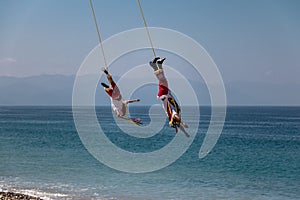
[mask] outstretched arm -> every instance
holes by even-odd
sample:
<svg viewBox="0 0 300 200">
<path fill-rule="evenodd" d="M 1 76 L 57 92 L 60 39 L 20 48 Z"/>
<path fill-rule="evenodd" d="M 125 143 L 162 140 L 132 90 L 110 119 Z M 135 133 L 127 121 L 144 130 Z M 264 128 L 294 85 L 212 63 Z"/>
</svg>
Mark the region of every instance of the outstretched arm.
<svg viewBox="0 0 300 200">
<path fill-rule="evenodd" d="M 132 100 L 128 100 L 127 99 L 126 104 L 130 103 L 139 102 L 141 100 L 139 99 L 136 99 Z"/>
<path fill-rule="evenodd" d="M 187 133 L 183 126 L 180 126 L 179 129 L 187 136 L 185 137 L 190 137 L 189 133 Z"/>
</svg>

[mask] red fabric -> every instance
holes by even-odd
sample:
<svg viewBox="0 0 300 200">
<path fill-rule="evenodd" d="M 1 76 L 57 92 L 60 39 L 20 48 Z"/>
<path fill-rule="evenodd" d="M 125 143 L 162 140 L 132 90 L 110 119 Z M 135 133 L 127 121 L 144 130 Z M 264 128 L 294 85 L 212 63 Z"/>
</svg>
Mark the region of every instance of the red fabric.
<svg viewBox="0 0 300 200">
<path fill-rule="evenodd" d="M 165 86 L 165 84 L 159 84 L 159 90 L 157 96 L 159 97 L 163 95 L 167 95 L 169 91 L 168 87 Z"/>
<path fill-rule="evenodd" d="M 110 90 L 105 89 L 105 92 L 111 97 L 112 97 L 113 89 L 108 89 Z"/>
<path fill-rule="evenodd" d="M 116 85 L 114 81 L 111 82 L 112 89 L 110 88 L 109 90 L 105 90 L 107 94 L 111 97 L 112 97 L 113 91 Z"/>
<path fill-rule="evenodd" d="M 114 81 L 112 81 L 111 84 L 112 88 L 114 89 L 116 85 Z"/>
</svg>

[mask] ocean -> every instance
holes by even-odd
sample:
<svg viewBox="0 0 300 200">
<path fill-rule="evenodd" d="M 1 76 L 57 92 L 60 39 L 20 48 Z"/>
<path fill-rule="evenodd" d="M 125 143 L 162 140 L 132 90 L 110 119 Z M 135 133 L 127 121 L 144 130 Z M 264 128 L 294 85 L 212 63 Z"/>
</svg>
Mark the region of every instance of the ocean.
<svg viewBox="0 0 300 200">
<path fill-rule="evenodd" d="M 268 200 L 300 199 L 300 107 L 228 107 L 225 124 L 221 136 L 212 151 L 203 160 L 198 157 L 199 149 L 207 130 L 210 118 L 210 107 L 200 107 L 200 113 L 199 128 L 194 140 L 188 149 L 180 158 L 170 165 L 162 169 L 146 173 L 126 173 L 108 167 L 97 160 L 89 153 L 81 141 L 75 127 L 71 107 L 56 107 L 19 106 L 15 107 L 0 107 L 0 191 L 11 191 L 40 196 L 44 199 L 117 199 L 123 200 L 166 199 L 250 199 Z M 167 120 L 161 131 L 153 137 L 136 139 L 123 133 L 114 123 L 110 107 L 96 107 L 97 115 L 107 137 L 120 147 L 132 152 L 145 152 L 157 150 L 170 142 L 175 135 L 174 130 L 168 127 Z M 146 125 L 150 119 L 147 115 L 149 107 L 138 106 L 130 108 L 131 114 L 141 118 Z M 187 116 L 193 115 L 193 109 L 183 109 Z"/>
</svg>

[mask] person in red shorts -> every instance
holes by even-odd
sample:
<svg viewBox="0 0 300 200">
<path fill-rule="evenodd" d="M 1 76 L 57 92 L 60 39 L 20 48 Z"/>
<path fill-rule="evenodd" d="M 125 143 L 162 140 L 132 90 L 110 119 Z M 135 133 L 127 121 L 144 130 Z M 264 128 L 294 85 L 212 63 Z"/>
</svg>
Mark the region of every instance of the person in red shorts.
<svg viewBox="0 0 300 200">
<path fill-rule="evenodd" d="M 157 98 L 161 100 L 162 102 L 163 107 L 168 117 L 169 123 L 172 128 L 175 128 L 176 133 L 178 132 L 178 128 L 184 132 L 187 137 L 191 137 L 190 136 L 181 125 L 182 125 L 187 128 L 188 127 L 182 120 L 180 116 L 181 111 L 180 107 L 173 96 L 172 95 L 170 90 L 169 90 L 167 78 L 165 76 L 164 71 L 162 65 L 165 59 L 165 58 L 156 57 L 154 60 L 149 62 L 150 66 L 154 69 L 154 74 L 158 80 L 158 91 Z"/>
<path fill-rule="evenodd" d="M 106 84 L 102 82 L 101 84 L 104 88 L 105 92 L 109 95 L 111 102 L 111 106 L 117 117 L 128 120 L 127 116 L 126 118 L 127 105 L 128 103 L 139 102 L 140 100 L 141 99 L 127 100 L 123 100 L 122 96 L 118 87 L 114 81 L 111 74 L 109 74 L 108 70 L 104 68 L 101 70 L 107 75 L 107 79 L 110 84 L 109 86 Z"/>
</svg>

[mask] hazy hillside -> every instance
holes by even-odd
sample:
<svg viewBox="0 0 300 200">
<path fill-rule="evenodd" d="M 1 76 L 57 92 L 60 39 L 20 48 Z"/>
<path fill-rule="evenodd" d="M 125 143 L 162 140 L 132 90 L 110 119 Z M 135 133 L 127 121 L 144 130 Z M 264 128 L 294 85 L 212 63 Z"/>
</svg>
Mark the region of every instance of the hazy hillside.
<svg viewBox="0 0 300 200">
<path fill-rule="evenodd" d="M 41 76 L 37 76 L 21 78 L 11 77 L 0 77 L 0 104 L 3 105 L 70 105 L 74 78 L 73 76 L 51 75 L 43 75 Z"/>
<path fill-rule="evenodd" d="M 0 105 L 71 105 L 72 101 L 72 93 L 75 76 L 51 75 L 42 75 L 40 76 L 26 77 L 22 78 L 12 77 L 0 77 Z M 237 82 L 233 83 L 225 83 L 228 105 L 300 105 L 299 85 L 290 85 L 280 86 L 263 83 Z M 141 98 L 142 100 L 138 105 L 147 105 L 156 103 L 160 103 L 156 98 L 156 94 L 157 90 L 156 86 L 148 86 L 141 88 L 133 94 L 133 98 Z M 208 92 L 206 86 L 202 83 L 193 81 L 192 84 L 198 96 L 199 101 L 201 105 L 209 105 L 210 101 Z M 96 101 L 96 105 L 109 105 L 109 99 L 99 86 L 95 97 Z M 115 80 L 119 79 L 115 76 Z M 120 86 L 121 88 L 125 86 Z"/>
</svg>

